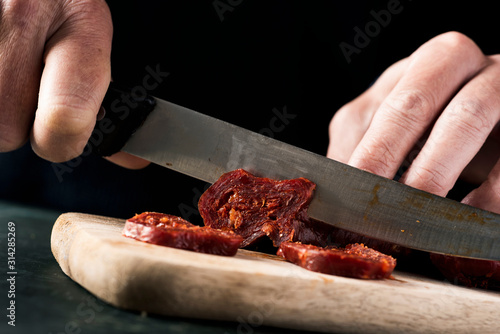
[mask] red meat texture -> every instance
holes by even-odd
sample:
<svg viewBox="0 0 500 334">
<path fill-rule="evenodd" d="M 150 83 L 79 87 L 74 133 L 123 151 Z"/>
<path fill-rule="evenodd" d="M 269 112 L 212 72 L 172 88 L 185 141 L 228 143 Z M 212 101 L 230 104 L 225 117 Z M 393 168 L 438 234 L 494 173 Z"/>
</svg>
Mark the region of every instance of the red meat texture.
<svg viewBox="0 0 500 334">
<path fill-rule="evenodd" d="M 242 247 L 252 244 L 267 235 L 279 249 L 278 254 L 291 262 L 313 271 L 350 277 L 374 279 L 390 277 L 397 261 L 393 258 L 361 245 L 349 245 L 344 248 L 321 248 L 331 242 L 332 233 L 338 230 L 328 225 L 310 219 L 307 214 L 307 209 L 312 198 L 315 187 L 315 183 L 303 178 L 280 181 L 257 177 L 240 169 L 225 174 L 202 195 L 199 202 L 199 210 L 206 226 L 235 232 L 243 237 Z M 345 238 L 349 234 L 341 233 Z"/>
<path fill-rule="evenodd" d="M 409 249 L 336 228 L 309 218 L 307 214 L 307 210 L 316 186 L 313 182 L 303 178 L 279 181 L 256 177 L 241 169 L 224 174 L 202 195 L 199 202 L 199 210 L 206 226 L 202 227 L 194 225 L 179 217 L 160 213 L 146 212 L 135 216 L 127 220 L 123 232 L 124 236 L 150 243 L 205 253 L 230 256 L 235 254 L 239 248 L 247 246 L 266 236 L 270 238 L 275 246 L 279 247 L 278 254 L 291 262 L 310 270 L 324 273 L 357 278 L 386 278 L 390 276 L 396 264 L 396 260 L 385 253 L 408 259 L 411 254 Z M 430 254 L 432 262 L 443 274 L 450 281 L 472 287 L 500 289 L 500 261 L 475 260 L 435 254 Z"/>
<path fill-rule="evenodd" d="M 223 175 L 201 196 L 198 206 L 205 225 L 215 228 L 226 230 L 232 230 L 243 237 L 242 247 L 248 246 L 266 235 L 271 239 L 277 248 L 283 241 L 300 241 L 304 243 L 319 244 L 325 244 L 328 234 L 323 231 L 323 227 L 307 217 L 307 208 L 312 198 L 315 187 L 314 183 L 304 178 L 279 181 L 266 178 L 255 177 L 241 168 Z M 316 224 L 318 228 L 311 228 Z"/>
<path fill-rule="evenodd" d="M 390 277 L 396 265 L 396 260 L 390 256 L 381 253 L 367 247 L 362 244 L 351 244 L 342 249 L 336 248 L 326 248 L 298 243 L 282 242 L 277 254 L 285 259 L 306 269 L 317 272 L 348 277 L 366 279 L 381 279 Z"/>
<path fill-rule="evenodd" d="M 436 254 L 431 253 L 430 256 L 432 262 L 441 272 L 446 279 L 456 284 L 460 284 L 469 287 L 475 287 L 479 288 L 500 290 L 500 261 L 494 261 L 474 259 L 463 258 L 446 255 Z"/>
<path fill-rule="evenodd" d="M 243 240 L 242 237 L 230 231 L 223 231 L 206 227 L 201 227 L 193 224 L 179 217 L 162 213 L 150 212 L 144 212 L 131 218 L 126 221 L 122 234 L 127 237 L 153 244 L 210 254 L 227 256 L 231 256 L 235 255 Z"/>
</svg>

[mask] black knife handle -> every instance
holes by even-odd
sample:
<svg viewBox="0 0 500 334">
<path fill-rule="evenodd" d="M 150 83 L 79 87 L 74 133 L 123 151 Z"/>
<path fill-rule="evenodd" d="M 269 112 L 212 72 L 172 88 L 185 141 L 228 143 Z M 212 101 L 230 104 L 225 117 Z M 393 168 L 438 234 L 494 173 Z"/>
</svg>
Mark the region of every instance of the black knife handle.
<svg viewBox="0 0 500 334">
<path fill-rule="evenodd" d="M 154 98 L 146 94 L 144 89 L 130 89 L 119 86 L 111 82 L 102 104 L 105 111 L 104 117 L 97 121 L 89 141 L 92 151 L 102 156 L 109 156 L 120 151 L 130 137 L 142 124 L 152 110 L 154 109 L 156 102 Z"/>
</svg>

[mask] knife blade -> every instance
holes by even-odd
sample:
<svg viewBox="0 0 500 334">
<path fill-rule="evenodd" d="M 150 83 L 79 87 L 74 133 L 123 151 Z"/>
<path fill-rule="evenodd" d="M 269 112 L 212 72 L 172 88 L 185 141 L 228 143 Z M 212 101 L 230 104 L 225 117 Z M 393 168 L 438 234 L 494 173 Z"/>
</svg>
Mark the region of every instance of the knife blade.
<svg viewBox="0 0 500 334">
<path fill-rule="evenodd" d="M 463 204 L 453 200 L 437 196 L 364 171 L 285 143 L 163 100 L 149 96 L 139 89 L 124 90 L 112 83 L 103 102 L 107 115 L 97 123 L 92 137 L 96 151 L 103 156 L 108 156 L 121 150 L 159 165 L 213 184 L 223 173 L 242 168 L 256 175 L 276 179 L 307 178 L 318 185 L 308 211 L 310 217 L 334 226 L 380 240 L 423 251 L 480 259 L 500 260 L 500 215 Z"/>
</svg>

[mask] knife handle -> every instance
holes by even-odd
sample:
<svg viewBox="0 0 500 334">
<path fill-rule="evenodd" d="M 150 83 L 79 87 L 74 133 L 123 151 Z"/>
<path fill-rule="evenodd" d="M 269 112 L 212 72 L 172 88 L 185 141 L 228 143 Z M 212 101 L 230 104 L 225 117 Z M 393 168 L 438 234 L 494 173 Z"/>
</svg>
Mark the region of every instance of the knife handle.
<svg viewBox="0 0 500 334">
<path fill-rule="evenodd" d="M 121 87 L 116 84 L 111 82 L 101 106 L 105 109 L 105 116 L 97 121 L 89 141 L 92 151 L 102 156 L 109 156 L 120 151 L 130 137 L 143 123 L 156 104 L 155 99 L 147 94 L 142 94 L 145 90 L 137 90 Z"/>
</svg>

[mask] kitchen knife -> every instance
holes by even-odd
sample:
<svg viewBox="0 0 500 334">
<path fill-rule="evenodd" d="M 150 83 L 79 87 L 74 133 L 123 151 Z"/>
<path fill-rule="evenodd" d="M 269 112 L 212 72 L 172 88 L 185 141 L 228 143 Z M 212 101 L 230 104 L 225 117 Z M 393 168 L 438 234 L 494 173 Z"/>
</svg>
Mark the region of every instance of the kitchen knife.
<svg viewBox="0 0 500 334">
<path fill-rule="evenodd" d="M 307 178 L 318 185 L 307 213 L 314 219 L 373 238 L 424 251 L 481 259 L 500 260 L 500 215 L 462 204 L 458 202 L 431 194 L 361 170 L 194 111 L 147 95 L 145 89 L 140 86 L 125 90 L 112 83 L 102 104 L 107 114 L 97 123 L 90 141 L 98 154 L 108 156 L 119 151 L 123 151 L 198 179 L 213 183 L 224 173 L 242 168 L 256 175 L 276 179 Z"/>
</svg>

